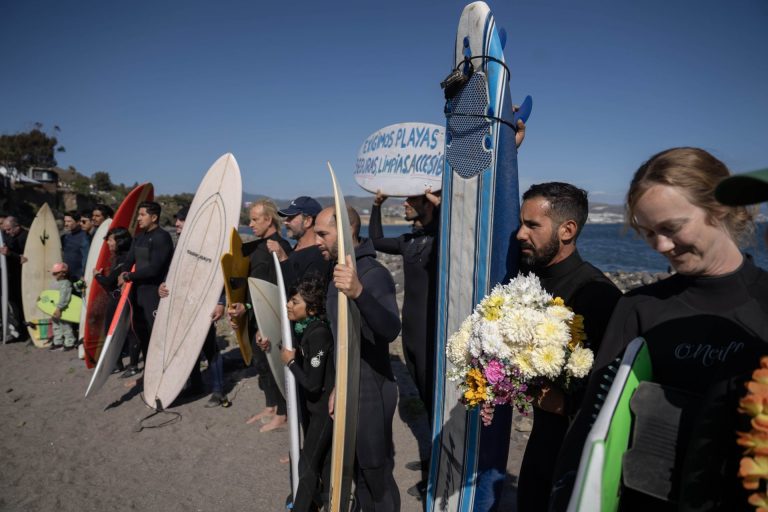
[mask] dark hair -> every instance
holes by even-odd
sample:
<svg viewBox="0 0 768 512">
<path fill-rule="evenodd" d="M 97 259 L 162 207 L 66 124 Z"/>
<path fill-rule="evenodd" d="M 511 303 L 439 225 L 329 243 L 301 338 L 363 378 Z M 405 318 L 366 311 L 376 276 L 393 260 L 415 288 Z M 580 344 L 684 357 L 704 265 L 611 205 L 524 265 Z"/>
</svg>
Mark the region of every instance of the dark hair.
<svg viewBox="0 0 768 512">
<path fill-rule="evenodd" d="M 118 227 L 109 230 L 104 238 L 105 241 L 111 236 L 113 236 L 115 240 L 117 248 L 117 253 L 122 253 L 127 252 L 130 248 L 132 240 L 131 234 L 128 229 L 122 227 Z"/>
<path fill-rule="evenodd" d="M 143 202 L 139 204 L 139 209 L 145 208 L 149 215 L 155 215 L 159 218 L 161 214 L 162 209 L 160 204 L 156 202 L 146 201 L 148 202 Z"/>
<path fill-rule="evenodd" d="M 67 216 L 71 217 L 74 221 L 79 222 L 81 217 L 80 213 L 77 211 L 69 211 L 64 213 L 65 218 Z"/>
<path fill-rule="evenodd" d="M 714 193 L 717 185 L 731 174 L 726 165 L 705 150 L 691 147 L 679 147 L 663 151 L 653 156 L 636 171 L 627 194 L 626 209 L 627 221 L 634 229 L 638 229 L 635 217 L 635 209 L 638 201 L 653 185 L 662 185 L 676 188 L 686 196 L 691 204 L 706 211 L 710 224 L 721 223 L 735 242 L 744 245 L 750 241 L 755 228 L 752 209 L 742 206 L 725 206 L 717 201 Z"/>
<path fill-rule="evenodd" d="M 325 317 L 325 299 L 327 288 L 326 283 L 319 277 L 313 275 L 305 278 L 289 291 L 291 297 L 298 293 L 305 302 L 307 311 L 312 310 L 315 317 Z"/>
<path fill-rule="evenodd" d="M 90 220 L 91 214 L 92 216 L 93 209 L 85 208 L 80 210 L 79 209 L 79 213 L 81 218 L 86 217 Z"/>
<path fill-rule="evenodd" d="M 104 216 L 106 218 L 111 218 L 114 216 L 114 212 L 112 208 L 105 204 L 103 204 L 99 203 L 94 206 L 93 211 L 97 210 L 101 212 Z"/>
<path fill-rule="evenodd" d="M 174 216 L 174 218 L 179 219 L 177 220 L 185 221 L 189 212 L 189 208 L 188 206 L 184 206 L 178 210 Z"/>
<path fill-rule="evenodd" d="M 523 201 L 537 197 L 541 197 L 547 200 L 549 204 L 547 214 L 555 223 L 559 225 L 568 220 L 574 220 L 577 225 L 577 237 L 588 219 L 588 200 L 586 191 L 568 183 L 558 182 L 550 182 L 532 185 L 523 195 Z"/>
</svg>

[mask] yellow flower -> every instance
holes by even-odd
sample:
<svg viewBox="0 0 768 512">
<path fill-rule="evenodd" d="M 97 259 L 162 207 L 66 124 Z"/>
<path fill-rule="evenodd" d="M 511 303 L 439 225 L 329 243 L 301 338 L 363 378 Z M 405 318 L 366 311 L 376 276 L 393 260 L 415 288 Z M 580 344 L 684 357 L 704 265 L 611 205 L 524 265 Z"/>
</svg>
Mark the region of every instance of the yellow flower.
<svg viewBox="0 0 768 512">
<path fill-rule="evenodd" d="M 738 445 L 746 448 L 745 453 L 747 454 L 768 455 L 768 433 L 757 431 L 752 431 L 748 433 L 738 432 L 737 433 L 739 437 L 737 441 Z"/>
<path fill-rule="evenodd" d="M 483 299 L 480 304 L 480 307 L 483 318 L 489 321 L 497 321 L 501 316 L 501 312 L 504 302 L 504 298 L 501 296 L 495 296 L 491 295 Z"/>
<path fill-rule="evenodd" d="M 768 496 L 764 493 L 754 493 L 749 496 L 748 501 L 750 505 L 757 507 L 756 512 L 764 512 L 768 511 Z"/>
<path fill-rule="evenodd" d="M 488 399 L 486 386 L 487 382 L 481 371 L 475 368 L 471 368 L 467 373 L 466 380 L 467 389 L 464 394 L 464 397 L 468 404 L 473 407 Z"/>
<path fill-rule="evenodd" d="M 560 297 L 555 297 L 551 300 L 550 305 L 553 306 L 563 306 L 565 305 L 564 300 Z"/>
<path fill-rule="evenodd" d="M 587 338 L 584 326 L 584 316 L 577 314 L 575 314 L 569 325 L 571 339 L 567 347 L 572 351 L 578 347 L 583 346 L 584 342 Z"/>
</svg>

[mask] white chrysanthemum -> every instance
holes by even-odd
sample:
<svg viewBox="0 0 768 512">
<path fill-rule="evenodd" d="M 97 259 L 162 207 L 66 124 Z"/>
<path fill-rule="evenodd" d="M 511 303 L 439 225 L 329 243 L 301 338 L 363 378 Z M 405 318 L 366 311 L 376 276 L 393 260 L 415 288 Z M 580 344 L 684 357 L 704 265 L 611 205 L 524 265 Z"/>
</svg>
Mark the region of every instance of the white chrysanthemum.
<svg viewBox="0 0 768 512">
<path fill-rule="evenodd" d="M 493 321 L 481 320 L 478 324 L 477 334 L 482 343 L 482 347 L 485 357 L 507 358 L 510 354 L 509 348 L 507 347 L 499 330 L 499 324 Z"/>
<path fill-rule="evenodd" d="M 457 332 L 450 336 L 447 345 L 447 357 L 455 366 L 461 366 L 468 364 L 471 358 L 469 351 L 469 339 L 472 332 L 472 318 L 470 315 L 462 324 Z"/>
<path fill-rule="evenodd" d="M 545 314 L 549 317 L 560 321 L 567 322 L 571 320 L 574 316 L 574 312 L 568 308 L 564 306 L 553 305 L 548 307 Z"/>
<path fill-rule="evenodd" d="M 570 340 L 570 330 L 567 324 L 560 320 L 554 319 L 546 316 L 536 327 L 535 332 L 535 338 L 537 345 L 545 346 L 550 345 L 562 347 L 566 345 Z"/>
<path fill-rule="evenodd" d="M 566 358 L 565 351 L 561 346 L 547 344 L 536 348 L 531 352 L 531 358 L 533 366 L 537 375 L 546 377 L 554 380 L 560 374 Z"/>
<path fill-rule="evenodd" d="M 594 355 L 591 350 L 583 347 L 577 347 L 571 354 L 566 365 L 566 369 L 573 377 L 578 378 L 586 377 L 592 367 L 594 360 Z"/>
<path fill-rule="evenodd" d="M 532 359 L 532 353 L 529 351 L 521 351 L 514 355 L 511 360 L 512 365 L 516 367 L 519 370 L 521 379 L 527 381 L 537 376 Z"/>
<path fill-rule="evenodd" d="M 531 308 L 523 307 L 507 308 L 499 322 L 499 329 L 502 336 L 513 351 L 518 346 L 529 343 L 534 339 L 536 327 L 544 318 L 541 312 Z"/>
<path fill-rule="evenodd" d="M 542 287 L 538 278 L 532 274 L 525 275 L 519 274 L 506 285 L 506 293 L 510 298 L 512 303 L 517 305 L 542 309 L 553 299 Z"/>
</svg>

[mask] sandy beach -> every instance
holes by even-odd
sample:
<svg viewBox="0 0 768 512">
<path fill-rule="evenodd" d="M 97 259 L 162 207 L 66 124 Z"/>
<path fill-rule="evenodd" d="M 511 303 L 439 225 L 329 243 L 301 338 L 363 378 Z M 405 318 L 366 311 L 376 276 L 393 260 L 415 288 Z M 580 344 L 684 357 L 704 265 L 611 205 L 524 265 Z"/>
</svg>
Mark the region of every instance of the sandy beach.
<svg viewBox="0 0 768 512">
<path fill-rule="evenodd" d="M 246 425 L 245 420 L 265 406 L 253 368 L 245 368 L 228 325 L 218 322 L 219 343 L 224 353 L 226 391 L 233 405 L 228 408 L 205 408 L 208 395 L 181 394 L 167 413 L 152 416 L 140 393 L 125 387 L 127 381 L 114 374 L 94 397 L 83 399 L 92 374 L 74 352 L 54 352 L 19 343 L 0 346 L 0 430 L 4 433 L 0 446 L 0 510 L 19 511 L 57 510 L 62 511 L 144 510 L 188 511 L 229 510 L 280 511 L 289 492 L 289 468 L 279 460 L 288 453 L 288 431 L 260 433 L 257 425 Z M 422 512 L 423 503 L 405 491 L 419 481 L 419 473 L 405 469 L 406 463 L 428 456 L 430 437 L 426 413 L 404 364 L 399 337 L 389 348 L 399 390 L 399 400 L 394 422 L 396 457 L 395 477 L 401 490 L 402 512 Z M 515 481 L 531 422 L 523 417 L 514 419 L 507 479 L 500 510 L 515 510 Z M 398 302 L 402 302 L 402 281 L 401 258 L 379 254 L 380 261 L 389 267 L 398 288 Z"/>
</svg>

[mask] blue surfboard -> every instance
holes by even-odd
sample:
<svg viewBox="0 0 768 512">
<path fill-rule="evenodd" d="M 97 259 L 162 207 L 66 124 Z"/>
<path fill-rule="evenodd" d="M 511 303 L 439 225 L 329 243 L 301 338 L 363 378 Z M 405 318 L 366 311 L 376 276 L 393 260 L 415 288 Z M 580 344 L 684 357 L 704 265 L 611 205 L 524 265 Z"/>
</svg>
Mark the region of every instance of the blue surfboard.
<svg viewBox="0 0 768 512">
<path fill-rule="evenodd" d="M 509 72 L 504 60 L 502 40 L 489 7 L 483 2 L 475 2 L 465 7 L 459 22 L 453 63 L 467 81 L 446 100 L 447 124 L 439 251 L 438 316 L 432 451 L 427 500 L 427 511 L 488 511 L 498 499 L 505 471 L 511 425 L 510 407 L 498 408 L 492 427 L 481 427 L 478 411 L 468 412 L 459 401 L 460 395 L 455 383 L 447 380 L 446 375 L 451 364 L 446 357 L 447 340 L 483 297 L 498 283 L 517 272 L 518 249 L 515 236 L 519 223 L 519 196 L 513 108 L 509 88 Z M 528 99 L 521 111 L 531 111 Z"/>
</svg>

